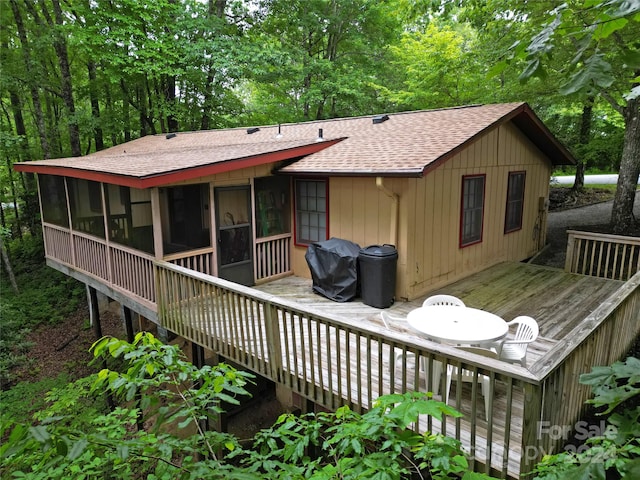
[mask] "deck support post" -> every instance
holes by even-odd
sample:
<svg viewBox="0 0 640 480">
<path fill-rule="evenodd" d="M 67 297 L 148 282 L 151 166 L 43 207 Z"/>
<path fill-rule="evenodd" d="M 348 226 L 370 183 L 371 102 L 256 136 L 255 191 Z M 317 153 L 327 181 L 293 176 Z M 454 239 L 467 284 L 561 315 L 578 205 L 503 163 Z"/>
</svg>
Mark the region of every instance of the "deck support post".
<svg viewBox="0 0 640 480">
<path fill-rule="evenodd" d="M 100 318 L 99 303 L 98 305 L 97 290 L 93 287 L 87 285 L 89 305 L 90 311 L 90 317 L 93 328 L 95 334 L 96 340 L 102 338 L 102 332 Z"/>
<path fill-rule="evenodd" d="M 127 339 L 127 342 L 131 343 L 135 340 L 135 335 L 133 327 L 133 314 L 132 310 L 128 307 L 123 305 L 122 310 L 122 317 L 124 321 L 125 330 Z"/>
<path fill-rule="evenodd" d="M 90 314 L 96 339 L 97 340 L 103 337 L 100 319 L 100 312 L 97 295 L 97 290 L 93 287 L 87 285 Z M 108 408 L 112 411 L 115 407 L 115 403 L 110 393 L 105 393 Z M 105 358 L 102 362 L 102 368 L 107 369 L 107 362 Z"/>
</svg>

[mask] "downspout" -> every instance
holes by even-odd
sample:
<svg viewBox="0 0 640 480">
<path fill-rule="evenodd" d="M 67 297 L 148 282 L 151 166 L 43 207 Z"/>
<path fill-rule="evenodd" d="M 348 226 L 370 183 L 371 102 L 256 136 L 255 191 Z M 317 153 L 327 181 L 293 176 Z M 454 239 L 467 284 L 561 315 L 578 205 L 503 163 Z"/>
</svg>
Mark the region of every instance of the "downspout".
<svg viewBox="0 0 640 480">
<path fill-rule="evenodd" d="M 392 202 L 390 228 L 389 243 L 397 247 L 398 214 L 399 206 L 399 196 L 390 190 L 384 185 L 383 181 L 384 181 L 383 177 L 376 177 L 376 187 L 386 195 L 391 198 Z"/>
</svg>

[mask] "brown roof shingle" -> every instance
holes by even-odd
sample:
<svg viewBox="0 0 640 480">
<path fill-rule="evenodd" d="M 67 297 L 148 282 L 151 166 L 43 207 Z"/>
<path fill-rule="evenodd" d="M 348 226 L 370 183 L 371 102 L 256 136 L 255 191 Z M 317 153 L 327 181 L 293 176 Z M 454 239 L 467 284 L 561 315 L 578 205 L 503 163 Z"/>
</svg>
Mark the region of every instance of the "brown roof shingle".
<svg viewBox="0 0 640 480">
<path fill-rule="evenodd" d="M 276 138 L 279 126 L 262 126 L 256 133 L 248 134 L 246 129 L 229 129 L 178 133 L 171 138 L 164 135 L 147 136 L 83 157 L 46 160 L 16 164 L 18 170 L 90 178 L 99 178 L 100 173 L 110 178 L 110 182 L 126 184 L 122 179 L 138 180 L 141 187 L 173 182 L 179 174 L 181 179 L 240 168 L 248 165 L 304 157 L 281 169 L 282 173 L 301 174 L 407 176 L 420 176 L 435 162 L 442 161 L 495 125 L 511 120 L 557 164 L 574 163 L 573 157 L 549 132 L 525 103 L 508 103 L 389 114 L 386 122 L 374 124 L 371 116 L 288 124 L 280 126 L 281 138 Z M 323 133 L 324 142 L 316 142 L 320 128 Z"/>
</svg>

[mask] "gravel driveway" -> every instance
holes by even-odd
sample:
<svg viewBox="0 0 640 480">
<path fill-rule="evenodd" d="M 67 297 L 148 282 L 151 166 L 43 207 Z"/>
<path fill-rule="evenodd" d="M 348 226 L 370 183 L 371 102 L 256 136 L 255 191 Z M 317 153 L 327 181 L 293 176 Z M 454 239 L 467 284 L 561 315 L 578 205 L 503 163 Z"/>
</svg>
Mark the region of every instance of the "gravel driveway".
<svg viewBox="0 0 640 480">
<path fill-rule="evenodd" d="M 609 224 L 613 200 L 601 203 L 565 210 L 550 212 L 548 216 L 547 247 L 530 263 L 551 266 L 559 268 L 563 268 L 565 263 L 567 240 L 567 235 L 566 231 L 573 229 L 580 230 L 580 227 Z M 634 211 L 634 215 L 637 220 L 640 220 L 640 191 L 635 196 Z"/>
</svg>

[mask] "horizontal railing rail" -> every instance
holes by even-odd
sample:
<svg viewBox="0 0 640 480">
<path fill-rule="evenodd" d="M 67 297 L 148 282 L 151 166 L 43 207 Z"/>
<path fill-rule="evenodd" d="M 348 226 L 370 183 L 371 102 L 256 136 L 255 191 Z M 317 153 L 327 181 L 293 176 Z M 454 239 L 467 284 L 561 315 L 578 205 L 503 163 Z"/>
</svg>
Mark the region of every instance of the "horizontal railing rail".
<svg viewBox="0 0 640 480">
<path fill-rule="evenodd" d="M 537 380 L 524 368 L 462 351 L 382 327 L 354 325 L 259 291 L 217 278 L 207 276 L 164 262 L 156 262 L 159 323 L 165 328 L 216 352 L 221 356 L 288 387 L 302 396 L 328 409 L 333 409 L 346 404 L 357 410 L 368 410 L 379 395 L 415 390 L 437 392 L 443 397 L 447 374 L 455 381 L 463 371 L 479 380 L 488 379 L 489 387 L 486 392 L 477 381 L 471 383 L 471 392 L 466 391 L 468 384 L 457 381 L 452 384 L 449 402 L 467 415 L 461 419 L 444 418 L 441 422 L 431 417 L 421 418 L 416 428 L 421 431 L 439 432 L 459 439 L 483 469 L 503 477 L 518 475 L 522 453 L 523 426 L 527 417 L 525 395 L 537 388 Z M 484 395 L 490 398 L 489 417 L 485 416 Z"/>
<path fill-rule="evenodd" d="M 568 235 L 567 251 L 565 263 L 565 271 L 569 272 L 618 280 L 627 280 L 640 270 L 640 237 L 621 236 L 569 230 Z"/>
</svg>

